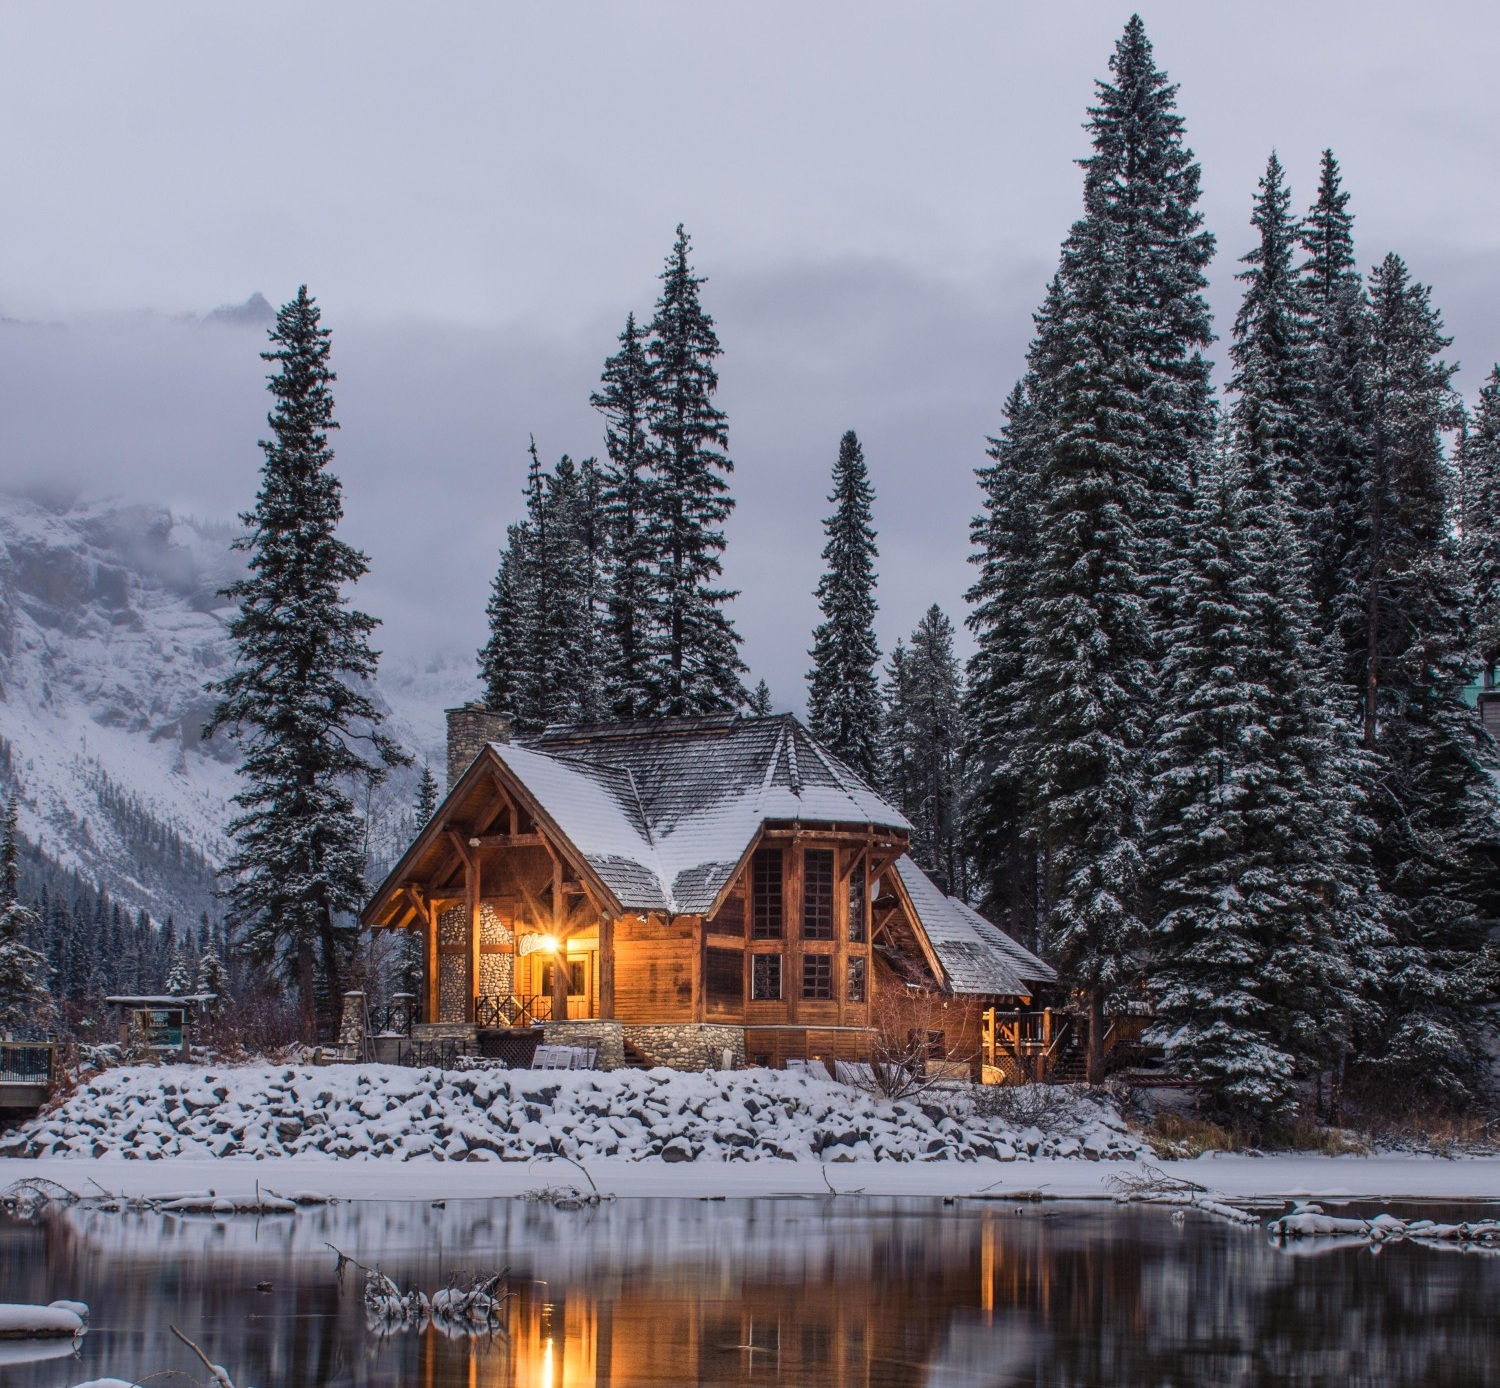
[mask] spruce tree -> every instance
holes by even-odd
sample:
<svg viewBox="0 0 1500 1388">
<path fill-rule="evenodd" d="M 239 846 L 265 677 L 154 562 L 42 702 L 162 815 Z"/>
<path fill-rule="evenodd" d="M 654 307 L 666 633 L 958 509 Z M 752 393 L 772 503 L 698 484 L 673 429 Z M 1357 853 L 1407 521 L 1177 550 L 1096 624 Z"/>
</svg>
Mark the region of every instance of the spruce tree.
<svg viewBox="0 0 1500 1388">
<path fill-rule="evenodd" d="M 1467 603 L 1448 517 L 1442 434 L 1452 412 L 1450 369 L 1439 355 L 1448 343 L 1426 287 L 1413 281 L 1400 257 L 1390 255 L 1372 272 L 1369 383 L 1371 410 L 1371 469 L 1367 488 L 1368 562 L 1365 574 L 1364 743 L 1375 756 L 1376 869 L 1384 892 L 1392 944 L 1381 961 L 1382 1024 L 1370 1037 L 1364 1059 L 1387 1093 L 1401 1084 L 1426 1098 L 1460 1103 L 1473 1096 L 1483 1077 L 1494 976 L 1483 922 L 1495 913 L 1496 800 L 1494 747 L 1462 697 L 1473 670 Z"/>
<path fill-rule="evenodd" d="M 1358 867 L 1355 837 L 1357 796 L 1350 745 L 1335 720 L 1301 573 L 1301 539 L 1275 493 L 1257 493 L 1258 478 L 1234 458 L 1199 489 L 1185 554 L 1177 567 L 1179 613 L 1165 657 L 1151 764 L 1148 845 L 1154 883 L 1150 986 L 1156 1004 L 1157 1036 L 1181 1072 L 1197 1081 L 1208 1106 L 1240 1123 L 1263 1127 L 1291 1117 L 1299 1076 L 1319 1071 L 1346 1052 L 1354 1023 L 1357 974 L 1349 945 L 1369 938 L 1368 880 Z"/>
<path fill-rule="evenodd" d="M 605 362 L 600 388 L 590 403 L 605 416 L 607 464 L 601 479 L 601 511 L 608 544 L 607 600 L 602 635 L 605 701 L 612 716 L 626 721 L 649 715 L 654 701 L 652 672 L 659 657 L 654 643 L 658 634 L 649 620 L 657 586 L 652 547 L 652 519 L 659 509 L 654 466 L 655 450 L 648 423 L 654 386 L 652 367 L 646 351 L 646 336 L 630 313 L 619 339 L 619 351 Z"/>
<path fill-rule="evenodd" d="M 192 965 L 184 948 L 179 947 L 174 950 L 171 963 L 165 982 L 165 990 L 167 994 L 176 997 L 188 996 L 194 989 L 194 974 Z"/>
<path fill-rule="evenodd" d="M 719 382 L 714 364 L 721 352 L 713 322 L 700 303 L 699 287 L 704 281 L 688 263 L 689 239 L 681 225 L 661 276 L 662 289 L 649 330 L 648 357 L 652 377 L 646 421 L 652 444 L 654 473 L 647 538 L 656 580 L 644 606 L 653 630 L 648 713 L 653 716 L 687 716 L 733 710 L 744 703 L 739 638 L 723 607 L 735 594 L 716 585 L 722 574 L 723 526 L 734 507 L 726 479 L 734 466 L 727 454 L 727 417 L 712 402 Z"/>
<path fill-rule="evenodd" d="M 909 849 L 917 864 L 943 878 L 950 894 L 967 895 L 968 879 L 961 820 L 964 776 L 963 747 L 963 694 L 960 670 L 953 648 L 953 625 L 936 603 L 928 609 L 904 646 L 899 641 L 890 666 L 885 723 L 887 794 L 913 825 Z"/>
<path fill-rule="evenodd" d="M 1365 490 L 1369 468 L 1369 407 L 1367 377 L 1370 323 L 1363 286 L 1355 264 L 1348 193 L 1343 190 L 1339 166 L 1331 151 L 1323 152 L 1318 196 L 1301 227 L 1301 243 L 1306 256 L 1301 269 L 1303 295 L 1310 314 L 1309 434 L 1304 472 L 1308 490 L 1305 518 L 1309 555 L 1309 582 L 1323 636 L 1333 642 L 1341 674 L 1348 684 L 1356 686 L 1362 661 L 1363 591 L 1359 574 L 1369 547 Z"/>
<path fill-rule="evenodd" d="M 369 568 L 365 556 L 335 536 L 342 513 L 341 485 L 330 469 L 329 433 L 334 427 L 329 331 L 321 326 L 318 307 L 304 287 L 279 312 L 264 359 L 277 365 L 268 385 L 275 400 L 255 507 L 241 518 L 250 532 L 235 544 L 249 555 L 248 575 L 224 591 L 240 605 L 228 629 L 235 646 L 235 668 L 210 688 L 218 700 L 205 737 L 223 728 L 241 747 L 239 812 L 229 827 L 236 846 L 226 867 L 233 918 L 245 925 L 248 951 L 257 962 L 272 963 L 297 984 L 304 1015 L 313 1017 L 319 985 L 336 1000 L 357 928 L 353 916 L 364 900 L 364 829 L 350 792 L 351 782 L 376 781 L 407 758 L 381 729 L 381 714 L 370 693 L 378 658 L 368 642 L 377 620 L 350 607 L 345 590 Z"/>
<path fill-rule="evenodd" d="M 0 1033 L 21 1036 L 40 1035 L 54 1015 L 55 1008 L 49 985 L 53 971 L 46 957 L 29 943 L 40 924 L 38 913 L 21 900 L 18 864 L 17 800 L 12 795 L 0 815 Z"/>
<path fill-rule="evenodd" d="M 770 716 L 773 711 L 772 697 L 766 680 L 760 679 L 748 696 L 747 709 L 750 714 L 761 717 Z"/>
<path fill-rule="evenodd" d="M 1279 161 L 1273 151 L 1260 184 L 1251 219 L 1259 235 L 1258 245 L 1243 257 L 1244 270 L 1236 277 L 1246 286 L 1235 322 L 1230 354 L 1235 370 L 1229 386 L 1236 396 L 1232 414 L 1246 457 L 1268 470 L 1269 483 L 1288 500 L 1300 525 L 1306 512 L 1317 504 L 1317 494 L 1304 470 L 1310 450 L 1311 329 L 1303 287 L 1294 266 L 1297 226 L 1290 214 L 1290 197 Z"/>
<path fill-rule="evenodd" d="M 1038 476 L 1046 441 L 1037 435 L 1038 412 L 1031 394 L 1036 382 L 1032 374 L 1014 388 L 1006 403 L 1002 431 L 989 441 L 990 466 L 977 470 L 983 493 L 983 511 L 970 523 L 974 552 L 970 557 L 981 573 L 966 596 L 972 607 L 967 623 L 978 641 L 967 672 L 970 799 L 965 822 L 981 908 L 1007 931 L 1034 948 L 1038 941 L 1036 851 L 1030 829 L 1032 776 L 1025 757 L 1032 738 L 1023 655 L 1027 632 L 1024 616 L 1038 555 L 1036 509 Z"/>
<path fill-rule="evenodd" d="M 824 619 L 814 632 L 808 706 L 810 728 L 824 745 L 872 785 L 878 779 L 881 711 L 876 671 L 880 657 L 873 626 L 877 606 L 874 598 L 876 545 L 871 518 L 872 491 L 858 438 L 852 429 L 843 435 L 833 474 L 833 489 L 829 500 L 836 510 L 824 523 L 828 538 L 822 555 L 827 566 L 816 593 Z"/>
<path fill-rule="evenodd" d="M 1477 405 L 1463 437 L 1458 458 L 1462 506 L 1460 525 L 1462 568 L 1472 591 L 1473 646 L 1481 667 L 1487 671 L 1500 659 L 1500 364 L 1496 365 L 1481 389 Z"/>
<path fill-rule="evenodd" d="M 214 995 L 216 999 L 214 1006 L 218 1009 L 233 1002 L 228 979 L 228 971 L 216 950 L 210 947 L 199 958 L 194 986 L 197 993 Z"/>
<path fill-rule="evenodd" d="M 424 762 L 419 778 L 417 795 L 413 811 L 413 823 L 414 833 L 420 833 L 432 819 L 439 802 L 439 793 L 437 781 L 432 772 L 430 763 Z"/>
</svg>

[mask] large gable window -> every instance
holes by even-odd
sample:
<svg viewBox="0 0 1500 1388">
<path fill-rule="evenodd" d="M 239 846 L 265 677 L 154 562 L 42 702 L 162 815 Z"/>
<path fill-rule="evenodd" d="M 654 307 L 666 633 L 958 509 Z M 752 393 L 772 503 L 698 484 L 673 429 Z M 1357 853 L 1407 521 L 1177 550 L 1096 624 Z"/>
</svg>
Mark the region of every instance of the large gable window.
<svg viewBox="0 0 1500 1388">
<path fill-rule="evenodd" d="M 833 959 L 831 955 L 819 954 L 804 955 L 803 964 L 802 997 L 808 1000 L 830 1000 L 834 997 L 833 984 Z"/>
<path fill-rule="evenodd" d="M 834 938 L 834 854 L 832 850 L 808 849 L 803 854 L 802 932 L 805 939 L 830 940 Z"/>
<path fill-rule="evenodd" d="M 754 854 L 751 867 L 752 891 L 752 939 L 780 939 L 783 934 L 783 886 L 782 882 L 783 852 L 780 848 L 761 848 Z"/>
<path fill-rule="evenodd" d="M 756 1001 L 779 1001 L 782 996 L 782 957 L 778 954 L 754 954 L 752 958 L 752 999 Z"/>
<path fill-rule="evenodd" d="M 864 944 L 867 939 L 868 902 L 867 898 L 864 863 L 859 863 L 848 877 L 848 939 L 851 944 Z"/>
</svg>

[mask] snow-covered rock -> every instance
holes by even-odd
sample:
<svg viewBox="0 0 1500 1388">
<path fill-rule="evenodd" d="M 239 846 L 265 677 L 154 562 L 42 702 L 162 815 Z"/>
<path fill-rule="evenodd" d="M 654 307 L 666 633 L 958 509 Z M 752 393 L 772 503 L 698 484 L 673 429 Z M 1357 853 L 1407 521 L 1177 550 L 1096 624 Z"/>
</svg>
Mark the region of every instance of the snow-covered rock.
<svg viewBox="0 0 1500 1388">
<path fill-rule="evenodd" d="M 1108 1105 L 1082 1100 L 1068 1121 L 1044 1134 L 1036 1128 L 1020 1130 L 994 1117 L 955 1117 L 929 1103 L 893 1102 L 809 1076 L 759 1069 L 691 1074 L 669 1071 L 565 1072 L 416 1070 L 390 1066 L 256 1067 L 132 1067 L 107 1072 L 0 1145 L 0 1153 L 20 1156 L 162 1158 L 313 1155 L 353 1160 L 528 1161 L 539 1155 L 660 1161 L 871 1160 L 901 1162 L 1032 1158 L 1082 1154 L 1099 1160 L 1148 1156 L 1147 1148 L 1128 1135 Z"/>
<path fill-rule="evenodd" d="M 80 1334 L 86 1329 L 88 1308 L 80 1302 L 56 1302 L 46 1306 L 10 1303 L 0 1303 L 0 1339 L 69 1338 Z"/>
</svg>

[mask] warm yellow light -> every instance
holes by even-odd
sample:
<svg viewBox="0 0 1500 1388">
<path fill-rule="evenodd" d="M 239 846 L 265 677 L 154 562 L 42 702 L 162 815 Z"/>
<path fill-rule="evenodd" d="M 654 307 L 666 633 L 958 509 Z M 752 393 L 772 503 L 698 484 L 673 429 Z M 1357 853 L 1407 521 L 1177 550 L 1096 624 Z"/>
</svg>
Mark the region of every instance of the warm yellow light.
<svg viewBox="0 0 1500 1388">
<path fill-rule="evenodd" d="M 540 947 L 549 952 L 557 952 L 561 947 L 561 942 L 557 937 L 550 935 L 545 935 L 541 938 Z"/>
</svg>

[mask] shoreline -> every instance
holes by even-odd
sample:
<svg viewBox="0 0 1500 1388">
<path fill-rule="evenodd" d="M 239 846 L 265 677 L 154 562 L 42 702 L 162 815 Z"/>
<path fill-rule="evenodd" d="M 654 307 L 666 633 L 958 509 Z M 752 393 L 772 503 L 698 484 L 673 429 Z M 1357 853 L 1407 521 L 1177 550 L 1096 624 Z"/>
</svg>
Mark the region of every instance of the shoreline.
<svg viewBox="0 0 1500 1388">
<path fill-rule="evenodd" d="M 1443 1157 L 1388 1153 L 1368 1156 L 1217 1155 L 1188 1160 L 1152 1162 L 1041 1158 L 1027 1161 L 835 1162 L 765 1160 L 752 1162 L 674 1162 L 601 1158 L 584 1164 L 601 1193 L 619 1198 L 747 1199 L 838 1195 L 884 1197 L 1002 1199 L 1110 1199 L 1112 1176 L 1140 1175 L 1146 1165 L 1234 1200 L 1443 1200 L 1500 1202 L 1500 1156 Z M 158 1160 L 51 1156 L 0 1159 L 0 1188 L 30 1177 L 54 1181 L 79 1195 L 160 1196 L 209 1190 L 225 1196 L 251 1196 L 257 1188 L 286 1196 L 305 1190 L 344 1200 L 419 1201 L 513 1198 L 551 1186 L 588 1186 L 583 1171 L 569 1161 L 543 1157 L 523 1162 L 462 1162 L 365 1160 L 324 1157 L 224 1158 L 175 1157 Z"/>
</svg>

